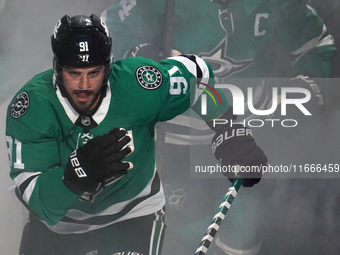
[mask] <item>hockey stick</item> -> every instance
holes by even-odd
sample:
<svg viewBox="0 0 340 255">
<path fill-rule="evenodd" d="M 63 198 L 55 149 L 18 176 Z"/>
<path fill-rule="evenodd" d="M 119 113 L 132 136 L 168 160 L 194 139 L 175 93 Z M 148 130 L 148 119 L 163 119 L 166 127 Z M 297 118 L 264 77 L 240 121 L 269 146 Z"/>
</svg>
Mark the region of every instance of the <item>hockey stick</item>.
<svg viewBox="0 0 340 255">
<path fill-rule="evenodd" d="M 207 253 L 208 248 L 212 242 L 221 224 L 225 217 L 225 216 L 231 205 L 231 204 L 236 196 L 238 191 L 241 186 L 243 182 L 243 180 L 239 177 L 234 180 L 224 198 L 222 203 L 220 205 L 218 210 L 213 219 L 199 245 L 194 255 L 203 255 Z"/>
</svg>

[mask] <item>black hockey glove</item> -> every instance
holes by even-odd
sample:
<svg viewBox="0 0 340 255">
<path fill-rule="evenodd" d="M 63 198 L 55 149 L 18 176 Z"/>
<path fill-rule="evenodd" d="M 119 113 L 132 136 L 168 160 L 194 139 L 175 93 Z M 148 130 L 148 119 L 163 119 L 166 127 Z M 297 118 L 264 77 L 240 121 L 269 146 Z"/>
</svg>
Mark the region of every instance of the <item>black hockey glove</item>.
<svg viewBox="0 0 340 255">
<path fill-rule="evenodd" d="M 90 194 L 95 194 L 102 190 L 104 187 L 125 174 L 133 167 L 131 162 L 120 161 L 132 152 L 132 148 L 126 145 L 131 139 L 123 128 L 115 128 L 108 133 L 94 138 L 84 145 L 76 150 L 70 155 L 69 160 L 64 172 L 63 182 L 67 188 L 76 194 L 81 195 L 87 192 Z"/>
<path fill-rule="evenodd" d="M 243 187 L 251 187 L 259 182 L 262 176 L 262 166 L 267 165 L 267 158 L 261 148 L 256 144 L 251 132 L 250 129 L 240 124 L 234 124 L 230 125 L 230 122 L 226 124 L 213 127 L 211 122 L 207 123 L 216 133 L 212 141 L 212 149 L 217 160 L 219 160 L 223 168 L 223 173 L 232 183 L 237 174 L 243 179 Z M 224 118 L 230 114 L 231 109 L 229 109 L 221 118 Z"/>
<path fill-rule="evenodd" d="M 316 80 L 304 75 L 300 75 L 291 79 L 281 87 L 281 93 L 283 88 L 301 88 L 305 89 L 310 92 L 311 97 L 308 102 L 302 103 L 303 110 L 307 110 L 311 115 L 306 115 L 308 112 L 304 113 L 294 104 L 287 104 L 286 109 L 286 115 L 281 114 L 281 110 L 280 103 L 282 103 L 282 97 L 280 94 L 278 97 L 278 106 L 276 110 L 271 117 L 273 119 L 288 119 L 293 120 L 288 122 L 288 124 L 284 126 L 282 125 L 275 126 L 275 130 L 277 134 L 287 137 L 292 137 L 300 135 L 305 130 L 310 126 L 311 126 L 317 116 L 321 115 L 324 109 L 325 103 L 325 93 L 323 88 L 320 83 L 321 83 L 321 79 Z M 301 100 L 306 96 L 302 93 L 287 93 L 287 99 L 292 100 Z M 267 107 L 269 109 L 272 103 L 270 102 Z"/>
</svg>

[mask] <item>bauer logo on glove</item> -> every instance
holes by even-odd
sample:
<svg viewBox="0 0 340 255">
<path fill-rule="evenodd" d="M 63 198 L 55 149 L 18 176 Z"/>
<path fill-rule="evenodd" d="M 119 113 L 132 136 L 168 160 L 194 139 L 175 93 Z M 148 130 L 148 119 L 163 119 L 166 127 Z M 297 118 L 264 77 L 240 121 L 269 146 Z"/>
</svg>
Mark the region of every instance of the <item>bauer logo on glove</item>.
<svg viewBox="0 0 340 255">
<path fill-rule="evenodd" d="M 222 166 L 226 166 L 226 169 L 231 169 L 240 168 L 248 166 L 258 166 L 258 171 L 252 172 L 240 171 L 238 175 L 243 179 L 243 187 L 251 187 L 260 181 L 262 174 L 262 166 L 267 165 L 267 158 L 261 148 L 257 145 L 250 129 L 240 124 L 230 124 L 216 127 L 212 125 L 212 121 L 208 121 L 207 123 L 212 130 L 217 131 L 212 140 L 211 146 L 216 159 L 219 160 Z M 222 119 L 235 120 L 236 116 L 232 114 L 232 106 L 221 116 Z M 223 173 L 232 183 L 236 176 L 235 171 L 227 171 Z M 232 121 L 228 121 L 228 123 L 232 123 Z"/>
<path fill-rule="evenodd" d="M 252 136 L 251 130 L 249 128 L 245 127 L 239 127 L 240 128 L 231 129 L 233 128 L 226 130 L 223 134 L 223 131 L 221 134 L 214 138 L 213 142 L 212 143 L 212 148 L 214 154 L 218 146 L 220 146 L 224 141 L 237 137 Z M 237 125 L 239 126 L 239 124 Z"/>
<path fill-rule="evenodd" d="M 88 143 L 74 151 L 69 157 L 69 161 L 65 169 L 63 181 L 66 187 L 74 193 L 81 195 L 86 192 L 92 194 L 96 194 L 102 190 L 106 186 L 126 174 L 133 166 L 131 162 L 121 161 L 133 152 L 133 147 L 127 146 L 131 139 L 130 135 L 122 128 L 115 128 L 108 133 L 94 138 L 88 142 Z"/>
</svg>

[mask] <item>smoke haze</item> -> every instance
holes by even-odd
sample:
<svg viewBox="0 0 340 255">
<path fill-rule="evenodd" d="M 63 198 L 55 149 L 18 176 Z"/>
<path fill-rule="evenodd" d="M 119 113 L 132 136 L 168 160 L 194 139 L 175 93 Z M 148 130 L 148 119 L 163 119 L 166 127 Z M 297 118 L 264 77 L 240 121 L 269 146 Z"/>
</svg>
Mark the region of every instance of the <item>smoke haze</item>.
<svg viewBox="0 0 340 255">
<path fill-rule="evenodd" d="M 340 239 L 340 190 L 339 179 L 282 179 L 264 179 L 252 190 L 242 188 L 220 229 L 235 229 L 234 236 L 227 236 L 231 239 L 234 238 L 236 243 L 241 238 L 253 238 L 241 232 L 242 224 L 247 224 L 246 228 L 261 229 L 263 249 L 261 254 L 279 255 L 294 254 L 323 254 L 332 255 L 338 254 L 340 247 L 338 240 Z M 50 43 L 50 36 L 58 19 L 67 14 L 71 16 L 79 14 L 89 15 L 93 13 L 99 15 L 115 1 L 104 0 L 98 1 L 92 0 L 38 0 L 8 0 L 0 2 L 0 8 L 4 6 L 0 16 L 0 75 L 1 79 L 0 108 L 1 129 L 0 144 L 1 181 L 0 190 L 0 254 L 9 255 L 17 255 L 23 226 L 27 218 L 27 211 L 14 197 L 9 190 L 13 183 L 9 176 L 9 170 L 5 135 L 5 117 L 8 104 L 15 92 L 37 73 L 52 68 L 52 53 Z M 304 132 L 299 139 L 286 139 L 272 135 L 264 136 L 260 134 L 256 142 L 268 151 L 267 156 L 274 162 L 280 162 L 298 164 L 304 163 L 339 164 L 340 147 L 338 129 L 340 122 L 338 95 L 339 79 L 333 78 L 328 94 L 331 99 L 326 111 L 320 118 L 318 123 L 314 123 L 312 128 Z M 190 207 L 191 211 L 198 212 L 206 205 L 202 201 L 212 200 L 211 193 L 222 199 L 230 184 L 227 180 L 221 180 L 217 185 L 215 180 L 196 180 L 190 193 L 199 194 L 196 203 L 187 200 L 182 204 L 183 208 L 168 209 L 170 222 L 182 223 L 177 212 Z M 215 198 L 208 215 L 201 221 L 202 225 L 188 234 L 168 226 L 171 234 L 165 237 L 164 255 L 169 255 L 177 248 L 176 239 L 187 238 L 193 254 L 214 214 L 219 204 Z M 173 168 L 183 168 L 183 175 L 189 175 L 190 166 L 176 165 L 173 158 L 191 156 L 189 155 L 177 155 L 175 150 L 169 150 L 168 160 Z M 169 187 L 166 182 L 165 188 L 173 195 L 180 193 L 175 187 Z M 164 176 L 166 181 L 172 178 L 177 179 L 171 174 L 161 173 L 160 177 Z M 247 221 L 237 220 L 241 218 L 240 212 L 247 212 Z M 186 194 L 182 192 L 178 197 L 183 198 Z M 209 188 L 210 193 L 201 192 Z M 182 254 L 178 251 L 172 254 Z M 254 240 L 255 245 L 259 240 Z"/>
</svg>

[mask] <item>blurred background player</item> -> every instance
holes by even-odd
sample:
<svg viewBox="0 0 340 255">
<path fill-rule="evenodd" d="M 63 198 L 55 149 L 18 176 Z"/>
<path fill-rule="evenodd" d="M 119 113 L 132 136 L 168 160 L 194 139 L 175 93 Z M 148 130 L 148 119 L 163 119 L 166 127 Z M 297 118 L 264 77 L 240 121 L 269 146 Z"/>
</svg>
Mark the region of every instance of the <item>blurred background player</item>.
<svg viewBox="0 0 340 255">
<path fill-rule="evenodd" d="M 269 160 L 275 164 L 298 162 L 309 162 L 315 155 L 318 159 L 319 150 L 309 144 L 319 143 L 307 138 L 316 133 L 314 129 L 308 131 L 308 126 L 315 125 L 325 115 L 326 89 L 324 84 L 328 82 L 320 78 L 330 77 L 336 52 L 334 41 L 322 19 L 309 1 L 247 0 L 219 0 L 175 1 L 175 13 L 166 20 L 167 6 L 166 1 L 139 0 L 117 1 L 101 15 L 111 31 L 116 36 L 115 53 L 117 58 L 132 57 L 142 55 L 157 59 L 163 58 L 169 51 L 166 47 L 171 46 L 171 55 L 189 51 L 197 54 L 210 63 L 219 83 L 240 82 L 239 87 L 245 84 L 254 88 L 257 108 L 264 109 L 269 106 L 271 95 L 271 86 L 266 78 L 285 78 L 284 86 L 299 87 L 310 90 L 312 97 L 307 108 L 313 110 L 313 122 L 300 120 L 300 126 L 294 130 L 294 138 L 286 139 L 293 133 L 282 128 L 268 129 L 260 129 L 258 133 L 263 139 L 257 140 L 270 150 Z M 170 212 L 168 228 L 173 235 L 170 250 L 179 247 L 188 252 L 193 251 L 206 225 L 214 211 L 215 197 L 221 196 L 228 185 L 225 181 L 208 179 L 200 180 L 190 178 L 187 148 L 196 142 L 200 144 L 210 142 L 206 133 L 200 137 L 190 137 L 190 113 L 187 113 L 158 126 L 158 144 L 161 148 L 158 158 L 158 165 L 167 187 L 167 207 Z M 238 197 L 235 207 L 225 221 L 228 237 L 218 237 L 216 254 L 259 254 L 263 239 L 259 238 L 261 230 L 275 221 L 269 213 L 276 213 L 276 209 L 270 209 L 267 202 L 283 199 L 295 193 L 288 193 L 286 180 L 265 180 L 250 190 L 245 190 L 242 198 Z M 287 250 L 299 249 L 294 245 L 281 249 L 277 249 L 277 240 L 271 237 L 266 244 L 271 242 L 269 250 L 278 254 L 287 254 Z M 302 142 L 307 150 L 298 149 L 299 157 L 291 144 Z M 299 230 L 303 229 L 307 223 L 303 220 L 301 226 L 289 220 L 285 223 L 289 226 L 294 225 Z M 296 186 L 306 187 L 311 180 L 300 180 Z M 177 179 L 173 171 L 188 169 Z M 312 195 L 301 192 L 301 200 L 309 200 Z M 307 81 L 317 84 L 319 91 L 314 91 Z M 325 163 L 336 154 L 337 149 L 331 150 L 331 156 L 324 159 Z M 168 154 L 175 154 L 176 161 L 168 161 Z M 253 117 L 248 111 L 240 120 Z M 308 252 L 318 254 L 319 250 L 312 247 Z M 167 33 L 171 34 L 172 41 L 166 43 Z M 172 30 L 168 30 L 167 22 L 173 22 Z M 290 218 L 288 210 L 283 220 Z M 215 189 L 211 189 L 211 181 L 215 184 Z M 201 129 L 209 129 L 202 124 Z M 305 209 L 314 208 L 314 204 Z M 325 180 L 321 185 L 328 185 Z M 327 8 L 325 15 L 331 11 Z M 308 216 L 314 217 L 311 211 Z M 243 212 L 251 209 L 251 213 Z"/>
</svg>

